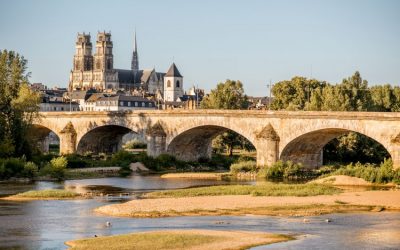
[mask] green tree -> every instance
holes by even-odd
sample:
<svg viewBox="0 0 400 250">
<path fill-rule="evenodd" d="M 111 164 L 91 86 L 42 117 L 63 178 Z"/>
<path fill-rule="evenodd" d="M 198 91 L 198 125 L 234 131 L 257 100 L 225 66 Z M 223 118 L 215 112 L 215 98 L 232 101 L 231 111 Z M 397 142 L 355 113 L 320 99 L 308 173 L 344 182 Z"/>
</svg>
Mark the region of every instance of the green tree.
<svg viewBox="0 0 400 250">
<path fill-rule="evenodd" d="M 312 94 L 316 89 L 320 89 L 326 86 L 326 82 L 322 82 L 315 79 L 308 79 L 304 77 L 295 76 L 291 80 L 281 81 L 275 84 L 272 89 L 272 93 L 274 97 L 271 104 L 271 108 L 277 110 L 305 110 L 307 105 L 308 107 L 307 109 L 311 108 L 307 103 L 312 96 Z"/>
<path fill-rule="evenodd" d="M 333 85 L 320 81 L 307 79 L 303 77 L 294 77 L 290 80 L 278 82 L 274 86 L 272 90 L 274 97 L 272 108 L 276 110 L 298 110 L 321 111 L 400 111 L 400 87 L 390 87 L 390 85 L 378 86 L 369 88 L 367 80 L 363 80 L 360 73 L 357 70 L 353 75 L 342 80 L 341 84 Z M 376 162 L 388 156 L 386 150 L 377 142 L 365 136 L 355 133 L 350 133 L 328 143 L 325 147 L 324 152 L 324 156 L 327 161 L 331 161 L 335 160 L 344 161 L 355 160 Z"/>
<path fill-rule="evenodd" d="M 219 83 L 215 89 L 211 90 L 211 93 L 202 100 L 201 104 L 201 108 L 208 109 L 248 109 L 248 101 L 247 97 L 244 93 L 243 84 L 239 81 L 226 80 L 224 83 Z M 232 156 L 234 147 L 238 147 L 248 149 L 253 149 L 254 147 L 248 145 L 252 145 L 248 140 L 233 131 L 228 131 L 217 137 L 212 144 L 216 147 L 221 147 L 225 148 L 229 155 Z"/>
<path fill-rule="evenodd" d="M 215 89 L 211 90 L 211 92 L 207 97 L 206 95 L 201 103 L 201 108 L 208 109 L 248 109 L 248 98 L 244 93 L 243 84 L 239 81 L 226 80 L 225 83 L 219 83 Z"/>
<path fill-rule="evenodd" d="M 27 131 L 38 110 L 39 96 L 30 91 L 28 85 L 28 79 L 29 75 L 26 71 L 26 67 L 27 61 L 20 55 L 12 51 L 2 50 L 4 51 L 0 51 L 0 157 L 20 156 L 25 155 L 30 156 L 30 146 L 27 137 Z"/>
</svg>

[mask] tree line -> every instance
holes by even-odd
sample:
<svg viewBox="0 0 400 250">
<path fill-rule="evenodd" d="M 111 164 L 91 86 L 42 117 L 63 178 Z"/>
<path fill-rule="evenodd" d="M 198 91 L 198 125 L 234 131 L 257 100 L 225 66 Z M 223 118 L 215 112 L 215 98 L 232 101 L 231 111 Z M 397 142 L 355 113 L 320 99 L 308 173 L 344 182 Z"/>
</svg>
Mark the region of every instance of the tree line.
<svg viewBox="0 0 400 250">
<path fill-rule="evenodd" d="M 289 80 L 280 81 L 273 85 L 272 89 L 273 97 L 270 107 L 273 110 L 308 111 L 364 111 L 393 112 L 400 111 L 400 87 L 388 84 L 369 87 L 367 81 L 363 79 L 357 70 L 353 75 L 342 80 L 341 84 L 333 84 L 315 79 L 309 79 L 305 77 L 296 76 Z M 374 163 L 378 163 L 390 156 L 386 150 L 382 145 L 370 138 L 359 133 L 351 132 L 350 133 L 335 139 L 328 143 L 324 148 L 324 163 L 336 162 L 347 163 L 351 162 Z M 243 84 L 239 81 L 228 80 L 218 84 L 216 88 L 212 90 L 210 94 L 205 97 L 201 104 L 201 108 L 210 109 L 247 109 L 249 105 L 248 97 L 246 96 L 243 88 Z M 218 148 L 226 148 L 230 155 L 234 147 L 245 149 L 254 149 L 248 141 L 233 131 L 229 131 L 218 137 L 215 141 L 214 146 Z"/>
<path fill-rule="evenodd" d="M 272 91 L 274 97 L 271 104 L 271 109 L 276 110 L 295 110 L 318 111 L 365 111 L 388 112 L 396 112 L 400 111 L 400 87 L 388 84 L 369 87 L 367 81 L 363 79 L 357 70 L 353 75 L 342 80 L 341 84 L 331 84 L 324 81 L 297 76 L 292 79 L 278 82 L 273 86 Z"/>
</svg>

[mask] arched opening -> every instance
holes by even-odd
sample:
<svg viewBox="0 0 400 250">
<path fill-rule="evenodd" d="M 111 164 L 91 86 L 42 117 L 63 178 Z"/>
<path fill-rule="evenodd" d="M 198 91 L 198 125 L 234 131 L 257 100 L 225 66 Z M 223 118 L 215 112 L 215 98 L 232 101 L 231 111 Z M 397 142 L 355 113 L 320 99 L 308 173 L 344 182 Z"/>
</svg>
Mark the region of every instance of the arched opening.
<svg viewBox="0 0 400 250">
<path fill-rule="evenodd" d="M 301 163 L 305 166 L 313 168 L 321 166 L 325 164 L 340 161 L 340 157 L 338 157 L 337 147 L 340 143 L 340 139 L 349 134 L 349 133 L 358 135 L 376 148 L 376 152 L 370 152 L 370 154 L 378 152 L 384 152 L 371 157 L 370 159 L 376 159 L 371 163 L 378 163 L 391 156 L 386 149 L 377 141 L 369 137 L 350 130 L 335 128 L 329 128 L 327 129 L 323 129 L 307 133 L 296 138 L 286 145 L 279 158 L 284 161 L 291 161 Z M 349 160 L 349 161 L 341 163 L 357 162 L 359 160 L 355 158 Z"/>
<path fill-rule="evenodd" d="M 176 88 L 179 88 L 180 86 L 180 81 L 178 79 L 176 82 Z"/>
<path fill-rule="evenodd" d="M 171 87 L 171 81 L 169 79 L 167 82 L 167 86 L 168 88 Z"/>
<path fill-rule="evenodd" d="M 180 134 L 175 137 L 169 144 L 167 149 L 167 153 L 173 155 L 181 160 L 188 161 L 195 161 L 206 158 L 211 158 L 213 151 L 213 144 L 217 143 L 212 141 L 218 137 L 216 136 L 222 135 L 228 137 L 224 144 L 230 144 L 228 145 L 232 150 L 236 146 L 240 144 L 247 146 L 249 150 L 255 151 L 255 147 L 248 139 L 232 130 L 224 127 L 211 125 L 197 127 L 187 130 Z"/>
<path fill-rule="evenodd" d="M 28 132 L 29 141 L 30 140 L 32 144 L 33 145 L 34 145 L 36 149 L 43 153 L 48 153 L 59 154 L 60 148 L 60 140 L 57 134 L 53 131 L 45 126 L 34 124 L 34 126 L 33 124 Z"/>
<path fill-rule="evenodd" d="M 116 152 L 122 148 L 122 140 L 123 136 L 131 132 L 135 132 L 130 129 L 123 126 L 115 125 L 107 125 L 103 126 L 97 127 L 87 132 L 80 140 L 77 147 L 77 153 L 80 154 L 95 153 L 93 154 L 105 153 L 107 154 Z"/>
</svg>

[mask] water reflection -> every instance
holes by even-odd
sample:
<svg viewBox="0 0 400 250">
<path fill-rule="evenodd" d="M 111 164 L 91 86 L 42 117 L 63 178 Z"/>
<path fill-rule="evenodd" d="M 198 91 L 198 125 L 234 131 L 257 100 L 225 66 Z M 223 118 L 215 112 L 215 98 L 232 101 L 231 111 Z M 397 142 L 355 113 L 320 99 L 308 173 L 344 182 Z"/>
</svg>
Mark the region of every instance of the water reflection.
<svg viewBox="0 0 400 250">
<path fill-rule="evenodd" d="M 265 231 L 301 235 L 300 240 L 268 246 L 257 247 L 253 249 L 400 249 L 399 239 L 400 225 L 400 213 L 342 214 L 310 217 L 308 223 L 304 223 L 302 218 L 291 217 L 287 218 L 260 216 L 242 216 L 236 217 L 230 216 L 208 217 L 179 217 L 148 219 L 115 218 L 94 214 L 93 209 L 99 206 L 118 201 L 105 197 L 99 197 L 88 200 L 42 201 L 18 202 L 0 201 L 0 250 L 13 247 L 24 249 L 66 249 L 64 242 L 68 240 L 87 237 L 94 237 L 94 235 L 109 235 L 140 231 L 174 229 L 215 229 Z M 0 184 L 1 194 L 10 194 L 33 189 L 60 188 L 67 186 L 81 186 L 96 190 L 96 186 L 107 191 L 107 187 L 112 186 L 111 190 L 118 192 L 161 189 L 170 188 L 176 188 L 212 184 L 226 184 L 225 182 L 208 180 L 164 179 L 154 176 L 141 177 L 135 176 L 131 178 L 114 178 L 68 181 L 64 183 L 40 182 L 33 184 Z M 332 222 L 326 223 L 325 218 L 330 218 Z M 112 223 L 111 227 L 106 226 L 107 221 Z"/>
</svg>

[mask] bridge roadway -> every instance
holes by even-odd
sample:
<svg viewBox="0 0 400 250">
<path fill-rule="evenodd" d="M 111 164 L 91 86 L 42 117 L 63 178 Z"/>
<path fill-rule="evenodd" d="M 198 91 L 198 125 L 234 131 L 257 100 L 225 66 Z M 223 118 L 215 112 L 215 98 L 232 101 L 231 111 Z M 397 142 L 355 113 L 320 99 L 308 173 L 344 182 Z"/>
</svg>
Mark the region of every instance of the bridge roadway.
<svg viewBox="0 0 400 250">
<path fill-rule="evenodd" d="M 339 112 L 275 111 L 231 110 L 174 110 L 168 111 L 155 110 L 151 111 L 115 112 L 40 112 L 40 118 L 35 121 L 32 133 L 38 141 L 43 141 L 51 130 L 60 137 L 60 154 L 91 152 L 114 152 L 120 148 L 122 136 L 130 132 L 137 133 L 145 138 L 148 144 L 148 154 L 154 156 L 164 153 L 172 154 L 183 160 L 196 160 L 200 157 L 211 157 L 211 141 L 217 135 L 229 130 L 234 131 L 248 139 L 257 149 L 257 165 L 269 165 L 280 159 L 300 162 L 309 167 L 316 167 L 322 165 L 322 148 L 332 139 L 352 131 L 368 136 L 383 145 L 391 156 L 396 168 L 400 167 L 400 112 Z"/>
</svg>

